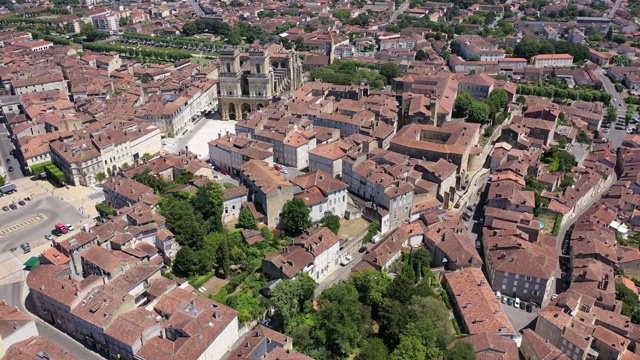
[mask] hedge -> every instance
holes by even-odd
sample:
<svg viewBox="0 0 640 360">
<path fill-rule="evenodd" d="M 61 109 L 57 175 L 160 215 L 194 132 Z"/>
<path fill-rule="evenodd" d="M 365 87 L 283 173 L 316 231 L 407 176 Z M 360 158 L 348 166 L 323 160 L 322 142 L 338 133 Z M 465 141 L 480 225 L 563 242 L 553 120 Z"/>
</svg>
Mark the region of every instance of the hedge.
<svg viewBox="0 0 640 360">
<path fill-rule="evenodd" d="M 553 237 L 554 236 L 558 236 L 561 226 L 562 221 L 563 219 L 563 215 L 561 214 L 557 214 L 552 232 Z"/>
<path fill-rule="evenodd" d="M 45 172 L 45 167 L 49 165 L 53 165 L 51 161 L 47 161 L 42 163 L 36 164 L 31 166 L 31 171 L 33 175 L 38 176 Z"/>
<path fill-rule="evenodd" d="M 46 166 L 45 167 L 44 169 L 47 174 L 48 178 L 61 185 L 64 184 L 66 179 L 64 174 L 58 167 L 53 164 L 51 164 Z"/>
</svg>

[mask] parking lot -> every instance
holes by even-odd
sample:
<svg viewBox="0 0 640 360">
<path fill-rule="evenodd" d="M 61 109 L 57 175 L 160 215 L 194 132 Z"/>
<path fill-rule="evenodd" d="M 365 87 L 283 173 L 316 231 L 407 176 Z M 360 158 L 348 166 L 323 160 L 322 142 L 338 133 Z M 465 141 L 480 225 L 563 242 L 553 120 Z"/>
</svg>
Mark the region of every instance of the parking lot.
<svg viewBox="0 0 640 360">
<path fill-rule="evenodd" d="M 531 313 L 521 309 L 501 303 L 502 308 L 512 325 L 515 331 L 518 332 L 526 328 L 535 329 L 535 322 L 539 308 L 534 306 Z"/>
</svg>

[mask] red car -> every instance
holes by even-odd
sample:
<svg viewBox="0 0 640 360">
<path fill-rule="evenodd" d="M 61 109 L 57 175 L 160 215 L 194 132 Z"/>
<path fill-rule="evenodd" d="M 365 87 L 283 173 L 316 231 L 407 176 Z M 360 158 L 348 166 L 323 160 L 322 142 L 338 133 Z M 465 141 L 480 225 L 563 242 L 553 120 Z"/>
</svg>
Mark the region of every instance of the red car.
<svg viewBox="0 0 640 360">
<path fill-rule="evenodd" d="M 281 166 L 276 164 L 275 166 L 274 164 L 274 169 L 278 171 L 281 171 L 282 169 L 282 167 Z"/>
<path fill-rule="evenodd" d="M 224 175 L 229 175 L 229 174 L 226 170 L 222 169 L 219 171 Z"/>
</svg>

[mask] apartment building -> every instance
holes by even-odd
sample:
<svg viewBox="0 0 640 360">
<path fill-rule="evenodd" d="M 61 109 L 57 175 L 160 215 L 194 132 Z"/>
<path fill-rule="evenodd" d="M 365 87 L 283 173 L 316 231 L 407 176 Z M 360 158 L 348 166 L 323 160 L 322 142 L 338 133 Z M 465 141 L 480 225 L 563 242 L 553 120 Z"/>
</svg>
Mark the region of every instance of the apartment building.
<svg viewBox="0 0 640 360">
<path fill-rule="evenodd" d="M 0 304 L 0 358 L 9 359 L 13 359 L 15 358 L 10 356 L 4 357 L 6 353 L 11 353 L 12 346 L 17 345 L 26 340 L 32 339 L 38 336 L 38 330 L 36 327 L 35 318 L 29 314 L 21 312 L 14 307 L 3 301 Z"/>
<path fill-rule="evenodd" d="M 130 165 L 142 158 L 144 154 L 155 155 L 162 149 L 160 129 L 145 122 L 135 121 L 121 121 L 113 123 L 99 131 L 88 134 L 75 133 L 73 138 L 65 141 L 57 140 L 50 143 L 52 161 L 64 172 L 68 183 L 75 185 L 91 186 L 97 182 L 97 175 L 101 173 L 107 175 L 115 174 L 125 164 Z"/>
<path fill-rule="evenodd" d="M 458 173 L 461 179 L 465 179 L 469 164 L 469 159 L 474 149 L 478 149 L 479 131 L 481 125 L 472 123 L 456 123 L 448 122 L 439 127 L 430 125 L 416 124 L 410 124 L 402 128 L 392 139 L 390 145 L 390 150 L 399 153 L 408 155 L 414 158 L 435 162 L 441 159 L 449 161 L 458 166 Z"/>
<path fill-rule="evenodd" d="M 473 335 L 486 333 L 491 335 L 494 334 L 512 338 L 516 336 L 516 332 L 510 322 L 503 310 L 499 302 L 480 268 L 465 268 L 445 275 L 445 285 L 454 306 L 455 311 L 462 323 L 464 332 Z"/>
<path fill-rule="evenodd" d="M 12 47 L 13 46 L 33 52 L 39 52 L 44 51 L 53 47 L 53 43 L 48 41 L 36 40 L 26 40 L 12 43 Z"/>
<path fill-rule="evenodd" d="M 274 144 L 251 138 L 251 133 L 242 132 L 237 134 L 227 134 L 209 142 L 209 155 L 210 161 L 216 168 L 225 170 L 234 175 L 238 175 L 242 166 L 248 161 L 253 160 L 265 161 L 270 165 L 274 165 L 273 154 Z"/>
<path fill-rule="evenodd" d="M 177 137 L 192 127 L 194 123 L 194 116 L 199 112 L 214 107 L 217 101 L 217 83 L 212 80 L 201 80 L 196 83 L 191 84 L 186 90 L 178 94 L 152 95 L 135 115 L 141 118 L 160 128 L 162 136 L 173 137 Z"/>
<path fill-rule="evenodd" d="M 294 196 L 302 199 L 311 211 L 310 216 L 314 222 L 320 221 L 324 216 L 327 211 L 342 218 L 347 210 L 348 198 L 348 185 L 325 172 L 321 170 L 315 170 L 299 176 L 290 180 L 293 185 L 299 186 L 302 190 L 301 192 L 294 194 Z"/>
<path fill-rule="evenodd" d="M 505 57 L 505 52 L 494 45 L 488 42 L 479 35 L 459 35 L 454 38 L 459 47 L 459 52 L 465 59 L 469 59 L 475 56 L 479 57 L 479 61 L 497 61 L 497 60 Z"/>
<path fill-rule="evenodd" d="M 112 176 L 103 182 L 103 191 L 105 195 L 105 202 L 116 209 L 133 205 L 145 198 L 154 194 L 154 190 L 151 188 L 134 180 L 129 179 L 117 176 Z"/>
<path fill-rule="evenodd" d="M 350 136 L 339 140 L 324 144 L 320 144 L 314 149 L 309 152 L 309 171 L 321 170 L 335 177 L 340 179 L 342 176 L 343 165 L 342 164 L 344 158 L 353 154 L 366 153 L 373 149 L 377 148 L 377 143 L 374 138 L 366 135 L 358 134 L 354 134 Z"/>
<path fill-rule="evenodd" d="M 62 72 L 51 71 L 47 73 L 32 77 L 18 77 L 15 79 L 11 80 L 10 85 L 12 90 L 15 95 L 19 95 L 43 92 L 47 91 L 56 90 L 68 92 L 67 86 L 67 82 L 64 78 Z"/>
<path fill-rule="evenodd" d="M 92 22 L 96 29 L 99 30 L 109 32 L 118 30 L 119 22 L 119 17 L 115 14 L 111 14 L 107 15 L 93 16 L 92 18 Z"/>
<path fill-rule="evenodd" d="M 485 260 L 488 277 L 494 291 L 498 291 L 508 296 L 517 297 L 524 301 L 537 303 L 543 307 L 548 304 L 555 290 L 556 279 L 555 274 L 558 267 L 557 255 L 555 251 L 556 237 L 539 234 L 536 242 L 531 242 L 533 238 L 521 231 L 515 230 L 496 230 L 485 228 L 483 232 Z"/>
<path fill-rule="evenodd" d="M 291 127 L 267 130 L 255 130 L 255 137 L 256 139 L 273 145 L 273 161 L 283 165 L 290 166 L 299 169 L 306 169 L 309 165 L 309 151 L 313 150 L 316 146 L 316 132 L 312 130 L 300 129 L 295 124 Z"/>
<path fill-rule="evenodd" d="M 458 93 L 467 92 L 473 95 L 477 99 L 483 99 L 488 98 L 490 94 L 493 90 L 495 85 L 496 80 L 492 78 L 485 73 L 479 73 L 481 74 L 469 75 L 465 76 L 459 79 L 458 88 Z"/>
<path fill-rule="evenodd" d="M 241 166 L 240 182 L 246 186 L 249 190 L 249 200 L 255 204 L 257 210 L 264 215 L 263 219 L 265 224 L 272 228 L 276 227 L 279 223 L 281 211 L 285 203 L 293 198 L 293 186 L 280 172 L 276 170 L 269 164 L 263 161 L 256 160 L 252 160 Z"/>
<path fill-rule="evenodd" d="M 531 58 L 530 63 L 535 67 L 573 67 L 573 56 L 566 54 L 540 54 L 542 55 L 537 55 Z"/>
<path fill-rule="evenodd" d="M 409 219 L 413 202 L 414 190 L 415 186 L 409 182 L 389 165 L 382 163 L 386 161 L 382 158 L 377 159 L 378 163 L 373 160 L 366 160 L 364 155 L 353 161 L 343 161 L 343 181 L 349 185 L 349 190 L 363 201 L 376 203 L 377 209 L 364 210 L 371 211 L 370 215 L 380 221 L 382 234 L 392 229 L 398 227 L 405 221 Z M 379 150 L 387 155 L 389 151 Z"/>
</svg>

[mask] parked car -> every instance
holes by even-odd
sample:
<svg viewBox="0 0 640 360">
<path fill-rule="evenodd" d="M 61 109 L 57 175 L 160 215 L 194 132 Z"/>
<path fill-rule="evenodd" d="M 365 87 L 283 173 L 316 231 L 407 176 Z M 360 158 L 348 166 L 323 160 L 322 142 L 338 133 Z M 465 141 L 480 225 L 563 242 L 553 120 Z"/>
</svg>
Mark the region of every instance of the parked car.
<svg viewBox="0 0 640 360">
<path fill-rule="evenodd" d="M 65 224 L 65 226 L 69 231 L 73 231 L 74 229 L 73 225 L 71 224 Z"/>
<path fill-rule="evenodd" d="M 21 200 L 17 203 L 21 206 L 27 205 L 25 204 L 27 203 L 23 200 Z"/>
<path fill-rule="evenodd" d="M 519 308 L 521 302 L 519 298 L 516 297 L 513 304 L 514 307 Z"/>
<path fill-rule="evenodd" d="M 499 299 L 501 298 L 501 293 L 500 291 L 496 291 L 495 294 L 496 294 L 496 298 Z"/>
<path fill-rule="evenodd" d="M 63 234 L 65 234 L 69 232 L 68 228 L 65 225 L 61 224 L 56 224 L 55 226 L 56 230 Z"/>
<path fill-rule="evenodd" d="M 29 243 L 25 243 L 27 242 L 23 243 L 22 243 L 20 247 L 21 247 L 25 254 L 30 252 L 31 251 Z"/>
<path fill-rule="evenodd" d="M 513 306 L 514 300 L 511 298 L 507 298 L 507 305 L 509 306 Z"/>
<path fill-rule="evenodd" d="M 341 260 L 341 265 L 346 265 L 355 259 L 354 258 L 352 255 L 346 255 L 343 260 L 342 262 Z"/>
<path fill-rule="evenodd" d="M 48 240 L 52 240 L 54 238 L 52 234 L 45 234 L 44 237 Z"/>
<path fill-rule="evenodd" d="M 3 205 L 2 210 L 6 212 L 10 210 L 8 206 L 4 206 Z"/>
<path fill-rule="evenodd" d="M 279 171 L 283 174 L 288 174 L 288 170 L 285 168 L 283 168 Z"/>
<path fill-rule="evenodd" d="M 221 169 L 220 172 L 221 173 L 224 175 L 229 175 L 228 171 L 227 171 L 223 169 Z"/>
<path fill-rule="evenodd" d="M 526 308 L 525 308 L 527 312 L 531 313 L 533 309 L 533 307 L 531 303 L 527 303 L 526 306 Z"/>
<path fill-rule="evenodd" d="M 503 295 L 501 299 L 501 302 L 504 304 L 508 303 L 507 302 L 507 297 Z"/>
<path fill-rule="evenodd" d="M 525 310 L 526 306 L 526 304 L 523 300 L 520 304 L 519 308 L 522 310 Z"/>
<path fill-rule="evenodd" d="M 551 299 L 552 301 L 557 299 L 558 295 L 559 294 L 553 294 L 551 297 Z"/>
<path fill-rule="evenodd" d="M 14 167 L 13 166 L 9 166 L 8 169 L 9 172 L 13 172 L 14 171 Z"/>
<path fill-rule="evenodd" d="M 7 158 L 6 161 L 7 164 L 11 164 L 12 162 L 11 158 Z"/>
<path fill-rule="evenodd" d="M 469 210 L 469 212 L 473 213 L 475 211 L 475 207 L 471 205 L 469 205 L 468 207 L 467 205 L 467 210 Z"/>
<path fill-rule="evenodd" d="M 274 168 L 275 170 L 280 171 L 282 170 L 282 167 L 280 165 L 276 164 L 275 163 Z"/>
<path fill-rule="evenodd" d="M 363 253 L 366 252 L 367 248 L 366 246 L 362 246 L 358 251 L 359 253 Z"/>
<path fill-rule="evenodd" d="M 9 206 L 12 210 L 16 210 L 17 209 L 17 205 L 12 203 L 12 204 L 9 205 Z"/>
</svg>

